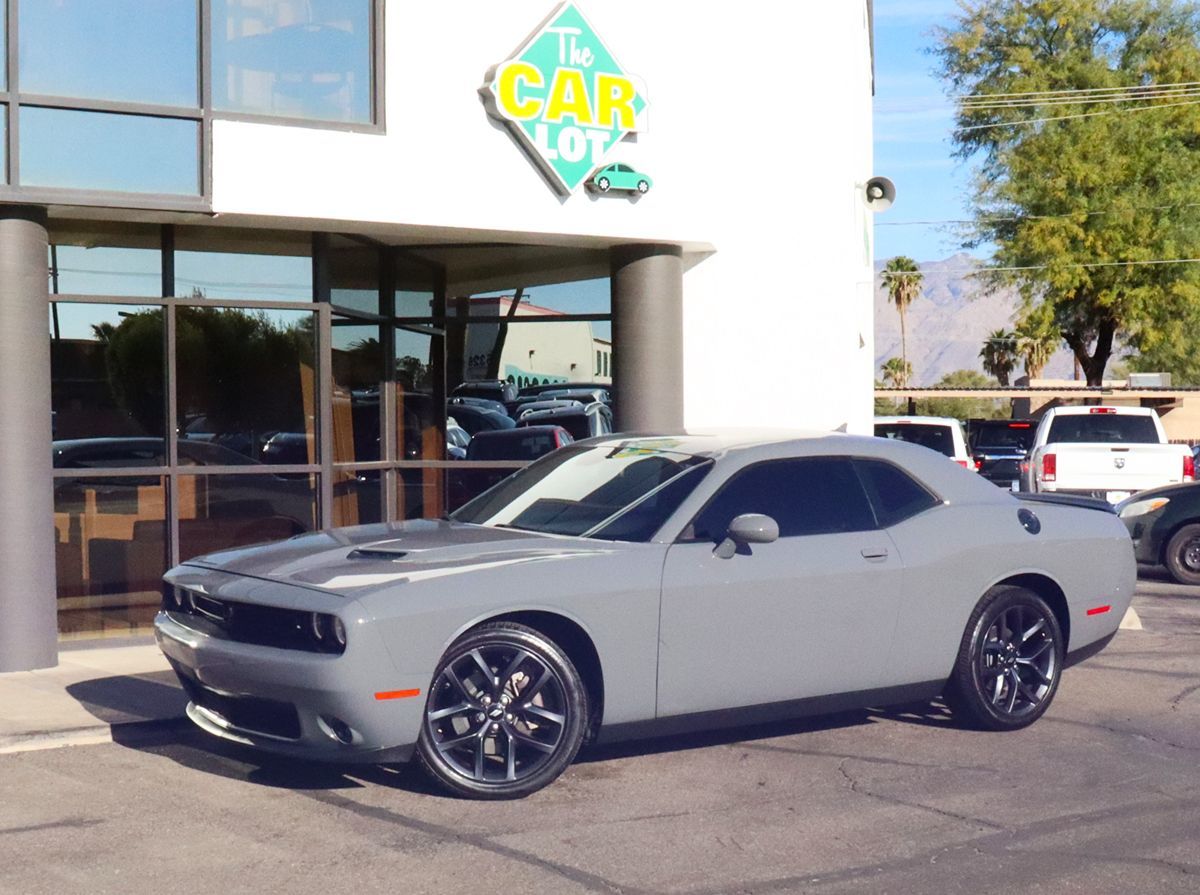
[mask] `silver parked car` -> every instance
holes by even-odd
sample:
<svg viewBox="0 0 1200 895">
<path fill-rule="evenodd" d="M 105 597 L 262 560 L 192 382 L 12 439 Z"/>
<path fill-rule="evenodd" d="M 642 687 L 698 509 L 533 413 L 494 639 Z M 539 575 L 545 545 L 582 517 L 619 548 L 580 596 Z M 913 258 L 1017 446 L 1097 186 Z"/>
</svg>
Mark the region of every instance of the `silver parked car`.
<svg viewBox="0 0 1200 895">
<path fill-rule="evenodd" d="M 191 720 L 215 735 L 283 754 L 342 761 L 419 760 L 438 782 L 459 794 L 490 799 L 527 795 L 557 778 L 584 743 L 943 696 L 965 723 L 1003 731 L 1029 725 L 1048 708 L 1066 666 L 1102 648 L 1114 634 L 1134 592 L 1135 566 L 1127 530 L 1107 509 L 1021 500 L 919 446 L 874 437 L 733 435 L 648 437 L 604 436 L 558 449 L 467 504 L 451 518 L 328 531 L 190 561 L 168 573 L 165 606 L 155 622 L 158 641 L 190 695 Z"/>
</svg>

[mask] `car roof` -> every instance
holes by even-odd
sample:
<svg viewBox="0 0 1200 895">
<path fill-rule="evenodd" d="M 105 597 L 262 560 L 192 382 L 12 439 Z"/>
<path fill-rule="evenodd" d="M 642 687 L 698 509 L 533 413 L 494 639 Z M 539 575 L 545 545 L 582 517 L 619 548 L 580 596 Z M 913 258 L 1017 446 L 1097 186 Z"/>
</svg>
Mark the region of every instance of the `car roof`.
<svg viewBox="0 0 1200 895">
<path fill-rule="evenodd" d="M 944 425 L 955 426 L 960 424 L 958 419 L 950 417 L 922 416 L 918 415 L 897 415 L 895 416 L 876 416 L 873 421 L 877 424 L 902 423 L 932 425 Z"/>
<path fill-rule="evenodd" d="M 1157 413 L 1155 408 L 1106 405 L 1071 405 L 1052 408 L 1046 414 L 1052 413 L 1059 416 L 1068 415 L 1086 415 L 1103 410 L 1108 413 L 1115 413 L 1125 415 L 1132 415 L 1151 416 Z"/>
</svg>

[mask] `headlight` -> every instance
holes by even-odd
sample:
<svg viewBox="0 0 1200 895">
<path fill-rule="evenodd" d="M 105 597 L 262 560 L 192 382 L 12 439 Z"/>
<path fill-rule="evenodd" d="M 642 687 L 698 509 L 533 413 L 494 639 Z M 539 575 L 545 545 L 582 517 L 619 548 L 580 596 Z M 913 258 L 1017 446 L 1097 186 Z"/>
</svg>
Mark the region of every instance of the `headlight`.
<svg viewBox="0 0 1200 895">
<path fill-rule="evenodd" d="M 339 617 L 333 615 L 332 628 L 333 636 L 338 645 L 344 648 L 346 644 L 346 632 L 344 624 Z"/>
<path fill-rule="evenodd" d="M 319 642 L 324 641 L 325 633 L 324 616 L 322 613 L 312 612 L 310 620 L 310 629 L 314 638 Z"/>
<path fill-rule="evenodd" d="M 1149 499 L 1139 500 L 1126 504 L 1119 512 L 1120 518 L 1129 518 L 1148 514 L 1156 511 L 1166 506 L 1169 502 L 1169 498 L 1159 497 Z"/>
</svg>

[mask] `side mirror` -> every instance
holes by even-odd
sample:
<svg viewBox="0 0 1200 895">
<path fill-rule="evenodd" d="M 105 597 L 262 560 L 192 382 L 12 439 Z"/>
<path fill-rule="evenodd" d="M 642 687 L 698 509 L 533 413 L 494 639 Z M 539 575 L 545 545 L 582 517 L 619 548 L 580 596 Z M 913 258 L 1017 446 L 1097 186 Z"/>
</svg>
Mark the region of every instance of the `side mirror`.
<svg viewBox="0 0 1200 895">
<path fill-rule="evenodd" d="M 771 517 L 761 514 L 750 513 L 737 516 L 731 521 L 725 539 L 713 550 L 716 556 L 723 559 L 729 559 L 739 552 L 747 549 L 750 544 L 764 544 L 773 542 L 779 538 L 778 524 Z"/>
</svg>

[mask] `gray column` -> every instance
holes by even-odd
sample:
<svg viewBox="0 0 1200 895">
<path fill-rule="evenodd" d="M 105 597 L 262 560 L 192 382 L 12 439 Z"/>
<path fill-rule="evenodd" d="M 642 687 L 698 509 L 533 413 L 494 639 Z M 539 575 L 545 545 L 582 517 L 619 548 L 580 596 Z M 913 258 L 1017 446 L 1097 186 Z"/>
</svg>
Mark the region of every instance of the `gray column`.
<svg viewBox="0 0 1200 895">
<path fill-rule="evenodd" d="M 56 595 L 51 443 L 51 372 L 48 327 L 47 244 L 46 214 L 43 208 L 0 205 L 0 514 L 0 673 L 57 665 Z"/>
<path fill-rule="evenodd" d="M 614 378 L 616 401 L 617 428 L 622 431 L 681 431 L 683 426 L 682 250 L 678 247 L 667 245 L 625 245 L 611 249 L 611 275 Z"/>
</svg>

